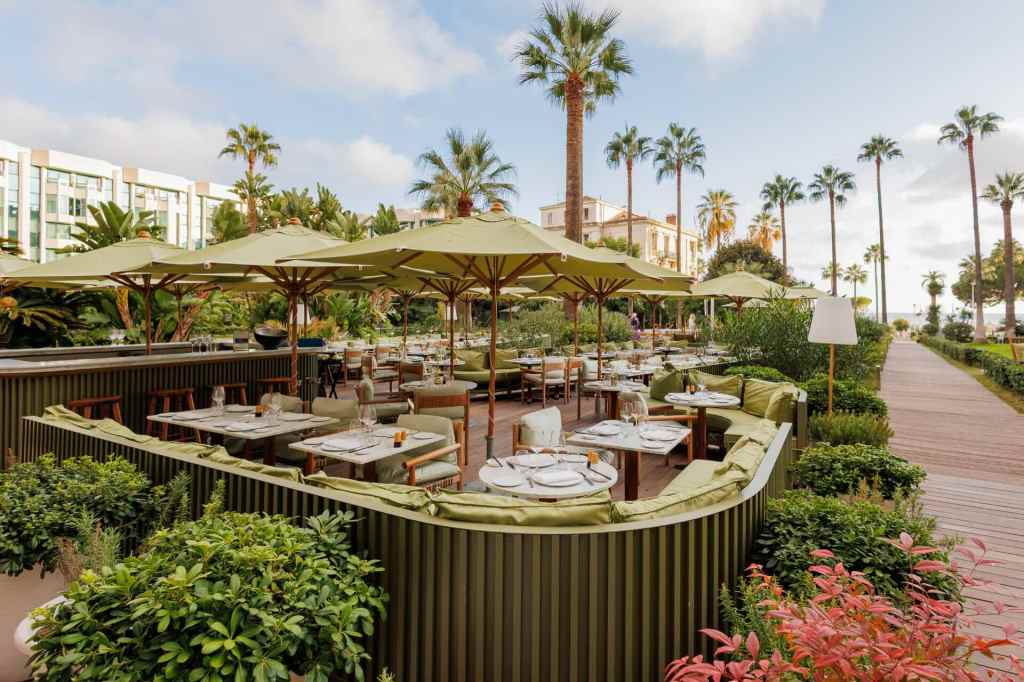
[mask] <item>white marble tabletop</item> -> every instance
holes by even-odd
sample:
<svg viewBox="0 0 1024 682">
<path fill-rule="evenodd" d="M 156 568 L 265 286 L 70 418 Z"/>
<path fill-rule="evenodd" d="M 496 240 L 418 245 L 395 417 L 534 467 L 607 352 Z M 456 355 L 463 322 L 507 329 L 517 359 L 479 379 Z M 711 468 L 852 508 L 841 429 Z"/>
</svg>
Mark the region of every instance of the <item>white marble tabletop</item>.
<svg viewBox="0 0 1024 682">
<path fill-rule="evenodd" d="M 589 390 L 608 392 L 635 391 L 647 388 L 642 382 L 628 381 L 624 381 L 620 380 L 617 384 L 613 385 L 606 379 L 599 381 L 591 381 L 584 384 L 584 387 Z"/>
<path fill-rule="evenodd" d="M 664 397 L 665 402 L 688 407 L 734 407 L 740 404 L 740 398 L 728 394 L 710 391 L 702 391 L 704 392 L 686 393 L 669 393 Z"/>
<path fill-rule="evenodd" d="M 265 416 L 258 418 L 254 417 L 254 407 L 250 406 L 247 410 L 242 411 L 240 406 L 228 405 L 222 414 L 213 408 L 151 415 L 148 419 L 154 422 L 172 424 L 176 426 L 247 440 L 260 440 L 337 424 L 339 420 L 329 417 L 322 417 L 304 413 L 282 412 L 277 418 L 277 422 L 271 422 L 269 417 Z"/>
<path fill-rule="evenodd" d="M 436 384 L 432 381 L 419 380 L 415 380 L 400 384 L 399 389 L 404 392 L 413 392 L 417 390 L 432 388 L 451 387 L 457 387 L 469 391 L 474 389 L 478 386 L 475 382 L 464 380 L 451 380 L 441 384 Z"/>
<path fill-rule="evenodd" d="M 517 497 L 555 500 L 587 496 L 614 486 L 618 480 L 618 472 L 614 466 L 600 461 L 588 469 L 585 461 L 568 462 L 561 459 L 567 455 L 577 460 L 586 456 L 567 452 L 555 459 L 553 455 L 541 455 L 547 466 L 535 467 L 521 465 L 518 456 L 491 460 L 479 469 L 479 478 L 490 490 Z M 543 476 L 571 471 L 580 476 L 578 482 L 568 485 L 542 485 Z"/>
<path fill-rule="evenodd" d="M 691 430 L 689 428 L 657 423 L 644 425 L 639 428 L 616 420 L 606 420 L 575 432 L 565 441 L 569 445 L 598 447 L 611 450 L 632 451 L 651 454 L 666 455 L 689 436 Z M 670 440 L 651 440 L 642 436 L 653 431 L 670 431 L 674 437 Z M 595 429 L 606 425 L 612 427 L 618 427 L 616 432 L 605 435 L 594 433 Z"/>
<path fill-rule="evenodd" d="M 350 450 L 332 450 L 327 443 L 333 439 L 360 435 L 359 431 L 347 432 L 320 437 L 314 437 L 290 444 L 289 448 L 297 451 L 355 464 L 367 464 L 429 445 L 440 447 L 446 437 L 438 434 L 393 426 L 377 427 L 366 439 L 365 446 Z M 408 436 L 399 449 L 392 445 L 395 431 L 406 431 Z"/>
</svg>

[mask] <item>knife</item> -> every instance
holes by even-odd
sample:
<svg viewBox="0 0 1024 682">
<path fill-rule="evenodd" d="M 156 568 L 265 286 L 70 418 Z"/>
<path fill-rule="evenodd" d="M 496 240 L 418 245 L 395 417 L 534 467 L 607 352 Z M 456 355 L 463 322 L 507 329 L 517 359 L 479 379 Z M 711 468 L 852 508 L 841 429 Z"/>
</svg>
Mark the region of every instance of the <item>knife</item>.
<svg viewBox="0 0 1024 682">
<path fill-rule="evenodd" d="M 597 470 L 593 468 L 591 464 L 588 461 L 587 466 L 588 470 L 601 476 L 607 480 L 612 480 L 610 477 Z"/>
</svg>

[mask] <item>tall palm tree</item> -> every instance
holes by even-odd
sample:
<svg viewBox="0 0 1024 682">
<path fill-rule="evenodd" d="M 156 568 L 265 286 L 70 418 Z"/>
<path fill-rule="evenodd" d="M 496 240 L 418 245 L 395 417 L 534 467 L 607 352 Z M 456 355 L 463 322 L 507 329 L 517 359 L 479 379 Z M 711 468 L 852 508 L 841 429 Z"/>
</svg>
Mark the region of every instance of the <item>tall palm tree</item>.
<svg viewBox="0 0 1024 682">
<path fill-rule="evenodd" d="M 486 206 L 496 202 L 507 208 L 509 198 L 517 196 L 515 185 L 510 181 L 516 174 L 515 166 L 504 162 L 494 153 L 493 144 L 484 130 L 478 131 L 468 142 L 461 129 L 453 128 L 446 132 L 447 159 L 439 150 L 429 150 L 420 155 L 418 161 L 421 167 L 429 172 L 429 177 L 414 182 L 409 193 L 422 195 L 422 208 L 426 210 L 444 210 L 447 215 L 469 216 L 480 201 Z"/>
<path fill-rule="evenodd" d="M 676 268 L 679 273 L 682 269 L 682 247 L 681 231 L 683 218 L 682 209 L 683 198 L 682 193 L 682 173 L 686 171 L 704 177 L 703 163 L 706 158 L 705 149 L 701 138 L 694 127 L 687 129 L 673 122 L 669 126 L 666 134 L 657 140 L 657 151 L 654 158 L 656 170 L 656 181 L 660 183 L 666 177 L 674 177 L 676 184 Z"/>
<path fill-rule="evenodd" d="M 754 242 L 770 253 L 775 241 L 780 239 L 782 235 L 779 220 L 774 216 L 766 211 L 762 211 L 754 216 L 748 228 L 748 234 L 750 241 Z"/>
<path fill-rule="evenodd" d="M 832 297 L 837 295 L 837 279 L 839 271 L 837 263 L 836 234 L 836 208 L 845 206 L 847 199 L 847 194 L 856 190 L 856 186 L 853 174 L 828 164 L 815 174 L 812 181 L 808 186 L 810 200 L 815 202 L 827 200 L 829 204 L 831 229 L 831 242 L 832 264 L 831 289 Z"/>
<path fill-rule="evenodd" d="M 536 82 L 544 85 L 548 98 L 566 110 L 566 236 L 578 242 L 582 242 L 582 155 L 584 114 L 592 115 L 599 101 L 613 98 L 619 91 L 619 77 L 633 72 L 632 64 L 626 55 L 624 43 L 610 35 L 619 17 L 618 10 L 607 9 L 599 13 L 589 13 L 577 0 L 571 0 L 564 5 L 547 2 L 542 7 L 539 22 L 516 52 L 514 58 L 521 67 L 520 84 Z"/>
<path fill-rule="evenodd" d="M 698 219 L 705 230 L 705 236 L 706 244 L 710 247 L 713 242 L 717 250 L 721 245 L 723 238 L 727 240 L 732 234 L 735 228 L 737 203 L 731 193 L 725 190 L 713 190 L 704 194 L 698 207 Z"/>
<path fill-rule="evenodd" d="M 77 231 L 71 236 L 80 243 L 59 249 L 59 253 L 78 253 L 100 249 L 122 241 L 136 238 L 141 233 L 149 233 L 155 237 L 162 237 L 161 228 L 154 223 L 155 211 L 141 211 L 135 212 L 121 209 L 116 202 L 101 202 L 98 206 L 88 205 L 88 209 L 93 218 L 94 224 L 87 222 L 76 222 Z"/>
<path fill-rule="evenodd" d="M 945 285 L 945 275 L 938 271 L 933 270 L 926 273 L 922 276 L 922 285 L 926 290 L 931 300 L 931 308 L 935 309 L 937 305 L 937 298 L 943 293 Z"/>
<path fill-rule="evenodd" d="M 831 262 L 822 268 L 821 275 L 821 279 L 827 281 L 835 281 L 835 278 L 839 275 L 837 263 Z"/>
<path fill-rule="evenodd" d="M 252 216 L 256 215 L 257 229 L 263 223 L 262 228 L 267 226 L 264 214 L 273 195 L 273 185 L 269 183 L 266 176 L 260 173 L 254 173 L 247 171 L 244 176 L 235 182 L 232 188 L 239 199 L 247 208 L 246 224 L 252 226 Z"/>
<path fill-rule="evenodd" d="M 777 174 L 773 180 L 765 183 L 761 190 L 760 197 L 765 203 L 763 209 L 767 210 L 778 205 L 781 228 L 781 235 L 783 255 L 783 264 L 788 276 L 788 246 L 785 211 L 786 206 L 806 199 L 802 189 L 802 183 L 794 177 L 787 177 Z"/>
<path fill-rule="evenodd" d="M 941 126 L 938 144 L 948 143 L 957 145 L 960 149 L 966 152 L 968 160 L 972 202 L 975 255 L 975 287 L 979 294 L 974 302 L 975 306 L 975 341 L 981 342 L 985 340 L 983 305 L 980 294 L 983 289 L 983 279 L 981 267 L 982 260 L 980 239 L 975 162 L 975 142 L 977 138 L 983 138 L 998 132 L 1002 117 L 992 112 L 979 114 L 976 105 L 961 107 L 955 114 L 954 121 Z"/>
<path fill-rule="evenodd" d="M 879 262 L 882 258 L 880 244 L 876 243 L 869 246 L 866 250 L 863 259 L 865 263 L 873 264 L 874 276 L 875 304 L 875 320 L 880 321 L 879 312 L 879 273 L 878 266 Z"/>
<path fill-rule="evenodd" d="M 871 137 L 869 141 L 861 145 L 861 150 L 857 160 L 864 162 L 874 162 L 876 173 L 876 192 L 878 205 L 880 262 L 881 266 L 881 294 L 882 322 L 886 324 L 888 320 L 887 309 L 887 296 L 885 262 L 885 247 L 883 221 L 883 210 L 880 174 L 883 161 L 889 161 L 903 156 L 902 152 L 897 145 L 896 141 L 879 134 Z"/>
<path fill-rule="evenodd" d="M 996 182 L 985 187 L 982 197 L 1000 206 L 1003 215 L 1004 281 L 1005 315 L 1006 321 L 1006 334 L 1012 340 L 1015 335 L 1016 324 L 1015 307 L 1015 282 L 1013 240 L 1011 217 L 1011 211 L 1015 200 L 1024 197 L 1024 173 L 1006 171 L 1002 175 L 996 174 Z"/>
<path fill-rule="evenodd" d="M 623 165 L 625 166 L 627 182 L 627 252 L 632 252 L 633 242 L 632 208 L 633 186 L 633 170 L 635 162 L 644 160 L 654 152 L 650 137 L 640 136 L 636 126 L 627 126 L 623 133 L 616 132 L 605 148 L 606 160 L 609 168 L 618 168 Z"/>
<path fill-rule="evenodd" d="M 265 167 L 273 167 L 277 165 L 277 156 L 281 148 L 273 139 L 273 135 L 259 128 L 257 124 L 250 124 L 240 123 L 237 128 L 231 128 L 226 131 L 227 145 L 219 152 L 219 157 L 228 156 L 235 159 L 244 158 L 247 166 L 247 175 L 252 176 L 255 172 L 256 163 L 260 163 Z M 257 218 L 255 198 L 250 194 L 247 207 L 249 232 L 254 234 L 257 230 Z"/>
<path fill-rule="evenodd" d="M 853 284 L 853 293 L 854 305 L 856 305 L 857 293 L 857 288 L 859 284 L 864 284 L 867 280 L 867 272 L 859 263 L 855 263 L 841 270 L 844 281 Z"/>
</svg>

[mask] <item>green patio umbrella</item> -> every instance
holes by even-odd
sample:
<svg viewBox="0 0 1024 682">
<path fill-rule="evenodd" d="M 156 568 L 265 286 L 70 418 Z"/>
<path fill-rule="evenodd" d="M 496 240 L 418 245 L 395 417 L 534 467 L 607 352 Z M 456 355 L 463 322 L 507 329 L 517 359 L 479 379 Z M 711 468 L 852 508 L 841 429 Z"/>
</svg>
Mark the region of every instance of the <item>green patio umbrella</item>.
<svg viewBox="0 0 1024 682">
<path fill-rule="evenodd" d="M 745 271 L 738 270 L 694 285 L 691 293 L 696 296 L 729 298 L 737 306 L 737 311 L 741 310 L 746 301 L 753 299 L 782 298 L 786 290 L 782 285 Z"/>
<path fill-rule="evenodd" d="M 490 211 L 469 217 L 461 217 L 412 230 L 404 231 L 342 246 L 303 254 L 299 257 L 321 262 L 356 263 L 392 269 L 413 267 L 450 277 L 452 282 L 460 283 L 468 279 L 476 281 L 472 285 L 486 287 L 491 299 L 491 325 L 488 430 L 487 441 L 488 455 L 492 455 L 495 420 L 495 375 L 497 302 L 502 288 L 516 284 L 523 276 L 565 274 L 600 277 L 627 281 L 640 275 L 624 263 L 623 256 L 610 257 L 566 239 L 525 220 L 511 215 L 498 205 Z"/>
<path fill-rule="evenodd" d="M 816 299 L 831 297 L 831 294 L 820 290 L 811 285 L 804 286 L 795 286 L 787 288 L 784 294 L 784 298 L 788 299 L 805 300 L 818 300 Z"/>
<path fill-rule="evenodd" d="M 0 254 L 0 295 L 6 292 L 8 285 L 8 276 L 13 274 L 18 271 L 33 265 L 33 262 L 10 254 Z"/>
<path fill-rule="evenodd" d="M 146 353 L 152 353 L 152 292 L 165 288 L 185 278 L 185 274 L 165 273 L 155 276 L 149 268 L 158 260 L 173 257 L 187 252 L 182 248 L 152 237 L 146 231 L 140 231 L 138 237 L 95 250 L 79 253 L 67 258 L 23 268 L 18 270 L 7 279 L 14 281 L 43 286 L 64 284 L 70 287 L 85 286 L 84 280 L 107 280 L 135 291 L 143 297 L 145 304 Z"/>
</svg>

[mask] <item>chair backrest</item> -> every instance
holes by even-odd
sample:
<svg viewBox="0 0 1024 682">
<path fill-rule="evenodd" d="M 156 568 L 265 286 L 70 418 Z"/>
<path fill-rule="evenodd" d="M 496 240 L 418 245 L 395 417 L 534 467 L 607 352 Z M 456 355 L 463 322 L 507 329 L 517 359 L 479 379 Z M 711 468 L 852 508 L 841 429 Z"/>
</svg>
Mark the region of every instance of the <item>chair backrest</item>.
<svg viewBox="0 0 1024 682">
<path fill-rule="evenodd" d="M 551 447 L 559 445 L 562 428 L 562 418 L 561 411 L 556 407 L 551 407 L 524 415 L 514 423 L 513 428 L 514 444 L 526 446 L 546 446 Z"/>
<path fill-rule="evenodd" d="M 119 423 L 123 423 L 121 407 L 121 396 L 117 395 L 66 401 L 66 406 L 75 412 L 88 419 L 98 419 L 109 418 Z"/>
<path fill-rule="evenodd" d="M 260 399 L 260 405 L 265 407 L 271 404 L 272 400 L 276 398 L 280 399 L 281 408 L 283 412 L 294 412 L 299 413 L 304 412 L 304 405 L 301 398 L 293 396 L 289 396 L 279 393 L 264 393 Z"/>
<path fill-rule="evenodd" d="M 371 376 L 375 370 L 377 365 L 377 360 L 375 356 L 371 354 L 362 355 L 361 362 L 362 370 L 366 376 Z"/>
<path fill-rule="evenodd" d="M 460 419 L 468 424 L 470 404 L 469 392 L 463 388 L 451 385 L 438 385 L 416 390 L 413 395 L 413 410 L 415 414 L 441 416 L 451 419 Z"/>
<path fill-rule="evenodd" d="M 344 359 L 346 367 L 357 367 L 361 366 L 363 354 L 362 350 L 354 349 L 346 349 L 344 352 Z"/>
<path fill-rule="evenodd" d="M 423 379 L 425 365 L 421 362 L 406 362 L 404 361 L 399 364 L 399 380 L 401 384 L 407 381 L 418 380 Z"/>
<path fill-rule="evenodd" d="M 339 420 L 344 426 L 354 421 L 358 421 L 359 414 L 358 401 L 351 399 L 335 399 L 324 397 L 316 397 L 312 404 L 311 413 L 316 416 L 332 417 Z"/>
<path fill-rule="evenodd" d="M 545 357 L 542 363 L 542 369 L 545 379 L 563 379 L 566 365 L 566 358 L 549 358 Z"/>
</svg>

